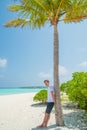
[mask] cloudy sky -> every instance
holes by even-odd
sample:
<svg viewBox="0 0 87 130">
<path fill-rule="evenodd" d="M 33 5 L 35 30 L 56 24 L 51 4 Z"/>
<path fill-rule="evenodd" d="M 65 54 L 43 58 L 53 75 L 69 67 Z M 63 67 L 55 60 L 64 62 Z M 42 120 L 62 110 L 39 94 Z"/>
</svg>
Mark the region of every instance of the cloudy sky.
<svg viewBox="0 0 87 130">
<path fill-rule="evenodd" d="M 0 87 L 13 87 L 28 86 L 32 86 L 43 85 L 43 80 L 45 79 L 49 79 L 52 84 L 53 80 L 53 27 L 49 25 L 49 24 L 39 30 L 32 30 L 29 28 L 23 28 L 25 29 L 17 28 L 5 28 L 4 25 L 8 20 L 16 18 L 17 15 L 8 11 L 7 10 L 7 6 L 12 3 L 13 3 L 13 0 L 0 0 Z M 59 30 L 59 44 L 60 42 L 59 51 L 59 63 L 60 83 L 64 82 L 72 78 L 72 73 L 78 71 L 87 71 L 87 20 L 84 20 L 84 21 L 77 24 L 76 23 L 68 24 L 63 23 L 59 23 L 58 32 Z"/>
</svg>

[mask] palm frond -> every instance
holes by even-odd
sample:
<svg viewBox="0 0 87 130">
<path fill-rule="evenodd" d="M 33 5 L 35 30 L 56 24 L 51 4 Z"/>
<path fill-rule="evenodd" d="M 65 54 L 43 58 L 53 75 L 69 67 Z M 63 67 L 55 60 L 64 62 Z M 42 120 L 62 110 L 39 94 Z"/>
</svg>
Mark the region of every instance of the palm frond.
<svg viewBox="0 0 87 130">
<path fill-rule="evenodd" d="M 59 3 L 60 4 L 57 4 L 56 17 L 57 19 L 60 15 L 61 14 L 63 13 L 66 12 L 67 9 L 70 8 L 71 4 L 70 5 L 70 0 L 60 0 Z"/>
<path fill-rule="evenodd" d="M 7 27 L 18 27 L 19 26 L 24 27 L 30 24 L 31 22 L 29 20 L 21 19 L 17 18 L 19 19 L 11 20 L 4 25 Z"/>
<path fill-rule="evenodd" d="M 6 23 L 6 27 L 10 27 L 12 26 L 16 27 L 20 26 L 23 27 L 28 25 L 34 27 L 39 27 L 39 28 L 44 25 L 47 21 L 51 23 L 53 26 L 56 22 L 56 25 L 58 22 L 63 20 L 63 21 L 68 23 L 69 22 L 78 22 L 86 18 L 87 18 L 87 0 L 21 0 L 19 5 L 17 4 L 13 4 L 8 7 L 8 10 L 13 12 L 17 12 L 18 14 L 18 19 L 14 20 L 12 20 Z"/>
<path fill-rule="evenodd" d="M 42 17 L 42 19 L 38 17 L 34 19 L 33 17 L 32 20 L 19 18 L 17 19 L 12 20 L 8 21 L 5 25 L 5 27 L 18 27 L 18 26 L 22 27 L 22 28 L 26 26 L 30 26 L 32 28 L 40 28 L 41 26 L 45 26 L 44 25 L 47 20 L 46 18 Z"/>
<path fill-rule="evenodd" d="M 45 10 L 43 11 L 48 12 L 47 8 L 41 3 L 44 3 L 40 1 L 42 0 L 34 0 L 34 3 L 35 1 L 37 5 L 43 9 L 41 10 Z"/>
<path fill-rule="evenodd" d="M 81 0 L 77 2 L 76 1 L 73 5 L 72 3 L 71 9 L 69 9 L 66 13 L 64 20 L 64 22 L 77 22 L 81 21 L 86 18 L 87 18 L 87 0 L 81 1 L 83 0 Z"/>
<path fill-rule="evenodd" d="M 8 10 L 13 12 L 17 12 L 21 14 L 21 11 L 23 15 L 23 12 L 28 12 L 28 14 L 35 13 L 36 13 L 40 14 L 39 10 L 37 13 L 37 10 L 32 7 L 27 5 L 26 7 L 26 4 L 22 5 L 13 4 L 9 6 L 8 5 Z"/>
<path fill-rule="evenodd" d="M 13 5 L 8 6 L 8 10 L 14 12 L 16 12 L 24 9 L 23 5 L 11 4 Z"/>
</svg>

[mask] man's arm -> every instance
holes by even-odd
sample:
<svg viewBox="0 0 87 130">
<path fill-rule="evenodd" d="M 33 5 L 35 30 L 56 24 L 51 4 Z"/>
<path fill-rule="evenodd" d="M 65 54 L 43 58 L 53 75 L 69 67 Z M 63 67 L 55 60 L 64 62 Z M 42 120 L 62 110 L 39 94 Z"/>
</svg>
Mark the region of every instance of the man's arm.
<svg viewBox="0 0 87 130">
<path fill-rule="evenodd" d="M 55 96 L 54 91 L 51 91 L 51 95 L 53 99 L 53 100 L 55 104 Z"/>
</svg>

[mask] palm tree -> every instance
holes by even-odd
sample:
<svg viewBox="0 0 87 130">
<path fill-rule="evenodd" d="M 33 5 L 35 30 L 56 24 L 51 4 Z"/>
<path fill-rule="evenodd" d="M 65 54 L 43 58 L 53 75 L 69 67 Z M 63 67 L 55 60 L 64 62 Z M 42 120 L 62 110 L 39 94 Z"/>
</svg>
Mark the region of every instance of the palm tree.
<svg viewBox="0 0 87 130">
<path fill-rule="evenodd" d="M 13 4 L 8 7 L 9 11 L 16 12 L 18 13 L 18 18 L 13 20 L 8 21 L 5 25 L 7 27 L 18 27 L 18 26 L 22 27 L 29 26 L 33 28 L 39 28 L 43 26 L 48 22 L 54 27 L 54 84 L 56 99 L 55 108 L 55 112 L 56 124 L 60 126 L 63 126 L 64 124 L 63 120 L 63 116 L 61 104 L 60 99 L 59 79 L 59 66 L 58 68 L 59 62 L 59 46 L 58 29 L 58 23 L 62 21 L 67 22 L 65 23 L 74 22 L 79 22 L 87 17 L 87 0 L 22 0 L 18 3 L 20 4 Z"/>
</svg>

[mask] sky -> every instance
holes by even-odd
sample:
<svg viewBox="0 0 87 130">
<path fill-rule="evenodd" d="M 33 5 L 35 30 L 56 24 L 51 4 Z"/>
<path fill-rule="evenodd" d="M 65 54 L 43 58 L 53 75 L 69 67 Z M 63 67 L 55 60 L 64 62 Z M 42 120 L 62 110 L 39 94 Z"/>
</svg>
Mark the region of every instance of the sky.
<svg viewBox="0 0 87 130">
<path fill-rule="evenodd" d="M 43 80 L 48 79 L 50 80 L 51 84 L 53 84 L 53 27 L 49 25 L 51 24 L 46 24 L 45 26 L 40 29 L 36 29 L 32 30 L 28 27 L 24 28 L 8 28 L 4 27 L 4 24 L 9 20 L 14 19 L 18 16 L 17 15 L 16 13 L 9 12 L 7 9 L 8 5 L 14 3 L 14 0 L 0 0 L 0 87 L 10 87 L 39 86 L 43 86 Z M 82 71 L 87 72 L 87 20 L 85 20 L 79 23 L 70 23 L 66 24 L 63 22 L 59 23 L 58 27 L 59 39 L 59 69 L 60 83 L 66 82 L 66 81 L 71 79 L 72 77 L 72 73 L 76 72 L 80 72 Z"/>
</svg>

